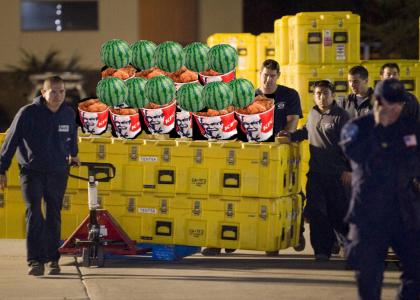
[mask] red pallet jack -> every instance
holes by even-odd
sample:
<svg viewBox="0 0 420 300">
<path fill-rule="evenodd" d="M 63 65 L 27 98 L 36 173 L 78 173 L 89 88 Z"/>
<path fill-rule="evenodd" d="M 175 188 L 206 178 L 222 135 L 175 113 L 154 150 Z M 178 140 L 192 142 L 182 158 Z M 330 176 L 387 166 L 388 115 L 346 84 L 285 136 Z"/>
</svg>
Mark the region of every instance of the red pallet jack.
<svg viewBox="0 0 420 300">
<path fill-rule="evenodd" d="M 99 209 L 99 205 L 97 195 L 97 190 L 98 182 L 108 182 L 114 178 L 116 170 L 112 164 L 106 163 L 98 163 L 82 162 L 79 166 L 88 168 L 88 178 L 80 177 L 75 175 L 69 174 L 70 177 L 76 178 L 81 180 L 88 181 L 88 200 L 89 214 L 79 226 L 64 243 L 58 251 L 63 254 L 78 256 L 82 256 L 83 266 L 93 266 L 104 267 L 105 254 L 126 255 L 135 255 L 141 253 L 136 248 L 136 241 L 132 241 L 107 210 Z"/>
</svg>

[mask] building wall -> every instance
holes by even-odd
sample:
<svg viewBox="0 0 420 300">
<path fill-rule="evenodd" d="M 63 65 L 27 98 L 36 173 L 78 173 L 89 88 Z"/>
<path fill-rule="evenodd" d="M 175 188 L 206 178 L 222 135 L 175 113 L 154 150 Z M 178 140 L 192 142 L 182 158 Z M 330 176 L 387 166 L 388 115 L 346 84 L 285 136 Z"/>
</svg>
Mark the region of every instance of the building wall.
<svg viewBox="0 0 420 300">
<path fill-rule="evenodd" d="M 238 33 L 243 32 L 243 0 L 199 0 L 199 13 L 200 17 L 199 26 L 199 40 L 203 42 L 207 41 L 207 37 L 214 33 Z"/>
<path fill-rule="evenodd" d="M 7 71 L 7 65 L 18 65 L 22 57 L 21 48 L 42 58 L 51 49 L 56 49 L 60 51 L 60 57 L 66 62 L 73 54 L 81 56 L 81 65 L 86 69 L 97 69 L 101 67 L 99 51 L 101 45 L 104 41 L 114 38 L 120 38 L 132 43 L 139 39 L 148 39 L 158 43 L 168 40 L 176 41 L 185 44 L 195 41 L 206 42 L 207 37 L 213 33 L 220 32 L 242 32 L 242 0 L 98 0 L 99 18 L 99 31 L 72 31 L 54 32 L 50 31 L 24 32 L 20 31 L 20 0 L 11 1 L 0 1 L 0 10 L 2 14 L 0 21 L 0 36 L 2 44 L 2 49 L 0 57 L 0 71 Z"/>
<path fill-rule="evenodd" d="M 107 40 L 114 38 L 121 38 L 131 43 L 137 40 L 139 28 L 138 23 L 138 0 L 123 0 L 124 5 L 121 5 L 122 0 L 118 1 L 112 0 L 100 0 L 98 4 L 99 22 L 99 31 L 84 31 L 54 32 L 50 31 L 24 32 L 20 31 L 20 0 L 13 0 L 11 1 L 0 1 L 0 10 L 2 13 L 2 18 L 0 18 L 0 35 L 2 43 L 2 49 L 0 57 L 0 71 L 6 70 L 8 65 L 15 65 L 19 63 L 21 56 L 19 49 L 22 48 L 41 57 L 45 55 L 49 49 L 57 49 L 61 51 L 61 56 L 66 62 L 73 54 L 80 55 L 82 59 L 81 65 L 88 69 L 95 69 L 100 68 L 101 64 L 99 56 L 99 50 L 102 43 Z"/>
</svg>

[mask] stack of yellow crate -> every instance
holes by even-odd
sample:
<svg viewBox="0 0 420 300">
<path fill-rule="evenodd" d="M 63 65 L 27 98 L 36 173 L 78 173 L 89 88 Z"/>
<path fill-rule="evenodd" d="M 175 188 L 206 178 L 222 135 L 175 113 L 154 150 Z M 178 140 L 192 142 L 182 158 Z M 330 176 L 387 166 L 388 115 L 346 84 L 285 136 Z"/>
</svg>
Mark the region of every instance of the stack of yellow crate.
<svg viewBox="0 0 420 300">
<path fill-rule="evenodd" d="M 346 97 L 348 93 L 347 73 L 350 67 L 361 63 L 360 58 L 360 17 L 350 12 L 305 12 L 290 16 L 285 16 L 275 21 L 274 25 L 275 45 L 275 58 L 281 65 L 282 73 L 280 79 L 280 83 L 297 90 L 300 95 L 304 119 L 300 121 L 299 126 L 304 125 L 308 113 L 313 105 L 313 83 L 318 80 L 327 79 L 335 84 L 337 98 Z M 308 143 L 303 143 L 302 171 L 304 175 L 308 170 L 309 154 Z M 307 179 L 302 175 L 303 182 Z"/>
<path fill-rule="evenodd" d="M 256 144 L 231 141 L 218 142 L 159 139 L 145 139 L 123 140 L 110 137 L 80 135 L 79 140 L 79 158 L 85 162 L 109 162 L 116 166 L 116 176 L 111 182 L 100 182 L 98 186 L 98 200 L 102 208 L 107 209 L 132 239 L 142 243 L 164 244 L 274 251 L 296 245 L 299 239 L 302 200 L 297 193 L 300 185 L 300 146 L 295 144 L 267 143 Z M 8 174 L 9 186 L 0 197 L 0 238 L 25 238 L 25 209 L 18 183 L 17 163 L 14 159 Z M 62 222 L 62 239 L 68 238 L 88 214 L 87 181 L 70 178 L 63 201 Z M 71 174 L 87 178 L 87 168 L 72 168 Z M 1 133 L 0 144 L 4 137 Z"/>
<path fill-rule="evenodd" d="M 236 78 L 244 78 L 250 80 L 256 87 L 257 79 L 255 75 L 256 65 L 256 39 L 255 35 L 248 33 L 215 33 L 208 37 L 207 42 L 208 46 L 211 47 L 218 44 L 229 44 L 237 50 L 238 56 L 238 65 L 236 71 Z"/>
</svg>

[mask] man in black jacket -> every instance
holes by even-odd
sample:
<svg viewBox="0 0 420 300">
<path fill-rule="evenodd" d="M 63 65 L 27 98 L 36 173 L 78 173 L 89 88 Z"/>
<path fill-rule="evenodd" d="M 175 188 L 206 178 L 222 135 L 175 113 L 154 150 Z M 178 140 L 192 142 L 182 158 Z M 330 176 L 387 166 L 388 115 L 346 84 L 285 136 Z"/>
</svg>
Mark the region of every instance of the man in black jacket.
<svg viewBox="0 0 420 300">
<path fill-rule="evenodd" d="M 325 79 L 314 83 L 314 99 L 316 104 L 310 111 L 306 125 L 293 133 L 282 132 L 282 134 L 290 137 L 292 141 L 301 141 L 305 139 L 309 139 L 310 152 L 309 171 L 307 175 L 307 204 L 304 211 L 305 218 L 309 220 L 310 226 L 310 237 L 316 260 L 321 261 L 329 260 L 337 236 L 343 242 L 348 230 L 347 226 L 343 220 L 348 209 L 348 198 L 344 190 L 350 185 L 351 176 L 350 167 L 338 144 L 341 130 L 349 118 L 348 113 L 338 106 L 334 100 L 334 85 Z"/>
<path fill-rule="evenodd" d="M 10 166 L 13 157 L 17 149 L 22 193 L 27 207 L 26 212 L 26 228 L 27 260 L 30 267 L 28 274 L 37 276 L 44 275 L 44 264 L 48 263 L 49 270 L 48 274 L 52 275 L 60 273 L 58 261 L 60 257 L 58 250 L 60 241 L 61 223 L 61 213 L 62 201 L 67 184 L 69 163 L 78 163 L 77 130 L 74 111 L 70 107 L 63 103 L 65 98 L 65 89 L 63 80 L 56 75 L 45 80 L 41 92 L 42 96 L 36 98 L 32 103 L 21 108 L 15 117 L 8 131 L 0 152 L 0 189 L 7 187 L 7 181 L 6 172 Z M 46 210 L 44 219 L 41 210 L 41 202 L 43 198 Z"/>
<path fill-rule="evenodd" d="M 350 118 L 355 118 L 364 115 L 368 114 L 372 109 L 372 101 L 373 89 L 368 87 L 368 73 L 367 69 L 362 66 L 354 66 L 349 70 L 348 75 L 348 83 L 352 91 L 352 92 L 342 103 L 338 103 L 342 108 L 348 112 Z"/>
<path fill-rule="evenodd" d="M 406 117 L 411 118 L 414 120 L 420 121 L 420 106 L 416 97 L 416 96 L 406 91 L 407 96 L 406 98 L 406 102 L 404 105 L 402 113 L 402 117 Z M 380 76 L 381 80 L 393 78 L 399 80 L 400 78 L 400 69 L 397 63 L 387 63 L 382 65 L 380 71 Z"/>
<path fill-rule="evenodd" d="M 381 296 L 381 287 L 383 279 L 384 263 L 389 246 L 392 246 L 402 263 L 403 270 L 401 287 L 397 299 L 420 299 L 420 150 L 420 124 L 413 119 L 400 117 L 402 112 L 407 95 L 401 82 L 394 79 L 387 79 L 378 83 L 375 89 L 375 100 L 373 113 L 350 122 L 343 128 L 340 143 L 345 154 L 351 162 L 353 171 L 351 204 L 347 219 L 350 223 L 349 244 L 345 247 L 349 265 L 355 269 L 360 300 L 379 300 Z"/>
</svg>

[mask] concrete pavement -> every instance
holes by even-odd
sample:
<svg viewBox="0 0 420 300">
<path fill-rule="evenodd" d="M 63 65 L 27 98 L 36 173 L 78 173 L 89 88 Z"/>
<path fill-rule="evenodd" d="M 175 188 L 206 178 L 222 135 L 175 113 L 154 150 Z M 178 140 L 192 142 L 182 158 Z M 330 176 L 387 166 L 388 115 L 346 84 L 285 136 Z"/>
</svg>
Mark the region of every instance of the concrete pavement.
<svg viewBox="0 0 420 300">
<path fill-rule="evenodd" d="M 356 299 L 357 295 L 353 272 L 346 270 L 343 259 L 335 258 L 329 262 L 318 263 L 312 260 L 310 244 L 303 252 L 297 253 L 291 249 L 281 251 L 279 257 L 266 257 L 263 252 L 242 251 L 210 258 L 197 254 L 175 262 L 152 261 L 150 257 L 107 259 L 104 268 L 87 268 L 79 266 L 73 257 L 65 257 L 61 259 L 62 274 L 58 276 L 49 276 L 35 277 L 26 275 L 27 269 L 25 258 L 25 240 L 0 240 L 0 300 L 30 299 L 43 300 L 56 299 L 79 300 L 90 299 L 94 300 L 111 299 L 172 299 L 227 299 L 231 300 L 266 299 L 323 299 Z M 384 300 L 394 299 L 399 282 L 399 273 L 394 265 L 390 265 L 386 271 L 382 295 Z"/>
</svg>

